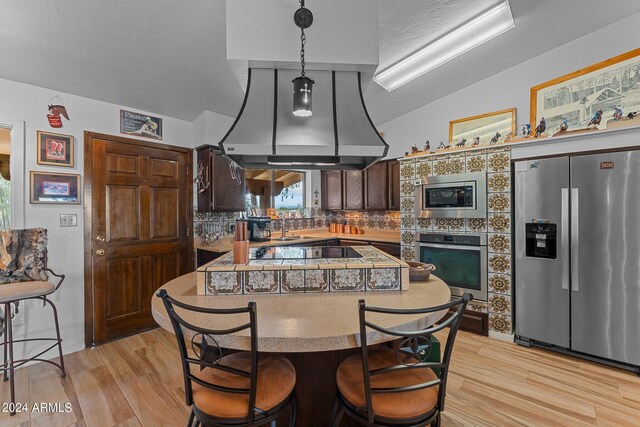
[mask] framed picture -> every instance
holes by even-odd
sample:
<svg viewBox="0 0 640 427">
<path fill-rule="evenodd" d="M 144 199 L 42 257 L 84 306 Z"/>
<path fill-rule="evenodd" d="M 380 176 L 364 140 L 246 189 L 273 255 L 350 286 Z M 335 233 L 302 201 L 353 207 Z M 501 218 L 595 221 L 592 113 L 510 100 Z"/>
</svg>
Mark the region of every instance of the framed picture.
<svg viewBox="0 0 640 427">
<path fill-rule="evenodd" d="M 120 133 L 124 134 L 140 136 L 158 140 L 162 140 L 163 131 L 162 126 L 162 119 L 145 114 L 138 113 L 125 110 L 120 110 Z"/>
<path fill-rule="evenodd" d="M 59 134 L 43 131 L 37 131 L 37 164 L 70 167 L 74 167 L 74 136 Z"/>
<path fill-rule="evenodd" d="M 639 120 L 632 120 L 640 109 L 640 48 L 535 86 L 531 90 L 531 113 L 530 118 L 532 129 L 545 117 L 547 134 L 553 134 L 560 130 L 560 126 L 564 120 L 569 131 L 596 127 L 599 129 L 637 125 Z"/>
<path fill-rule="evenodd" d="M 80 204 L 80 175 L 74 174 L 61 174 L 31 171 L 30 174 L 30 203 L 35 204 Z"/>
<path fill-rule="evenodd" d="M 491 145 L 501 142 L 504 142 L 507 136 L 516 131 L 516 108 L 502 110 L 450 121 L 449 126 L 449 142 L 455 146 L 462 147 L 473 147 Z"/>
</svg>

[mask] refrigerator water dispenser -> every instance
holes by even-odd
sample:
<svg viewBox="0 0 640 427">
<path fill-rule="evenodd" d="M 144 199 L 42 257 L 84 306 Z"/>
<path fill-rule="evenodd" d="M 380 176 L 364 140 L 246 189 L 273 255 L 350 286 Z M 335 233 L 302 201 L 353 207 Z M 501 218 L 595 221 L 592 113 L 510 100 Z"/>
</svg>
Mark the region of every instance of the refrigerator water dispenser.
<svg viewBox="0 0 640 427">
<path fill-rule="evenodd" d="M 557 224 L 545 223 L 525 223 L 525 235 L 526 239 L 525 248 L 525 253 L 527 257 L 538 258 L 557 259 Z"/>
</svg>

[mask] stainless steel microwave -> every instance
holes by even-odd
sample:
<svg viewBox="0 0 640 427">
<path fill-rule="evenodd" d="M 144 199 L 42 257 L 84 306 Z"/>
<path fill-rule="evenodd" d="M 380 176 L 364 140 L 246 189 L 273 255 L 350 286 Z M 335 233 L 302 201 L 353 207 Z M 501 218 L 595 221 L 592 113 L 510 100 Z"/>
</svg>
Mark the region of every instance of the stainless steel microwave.
<svg viewBox="0 0 640 427">
<path fill-rule="evenodd" d="M 461 174 L 429 177 L 423 178 L 416 187 L 416 216 L 426 218 L 487 218 L 486 197 L 486 173 L 470 173 L 468 174 Z"/>
</svg>

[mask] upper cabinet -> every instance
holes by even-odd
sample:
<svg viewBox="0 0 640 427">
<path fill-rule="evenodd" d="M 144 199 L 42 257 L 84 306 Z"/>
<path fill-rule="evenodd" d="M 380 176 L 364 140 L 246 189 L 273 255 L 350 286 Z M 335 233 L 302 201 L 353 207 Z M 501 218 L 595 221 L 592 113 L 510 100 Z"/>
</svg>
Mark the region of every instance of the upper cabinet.
<svg viewBox="0 0 640 427">
<path fill-rule="evenodd" d="M 388 170 L 387 162 L 378 162 L 364 171 L 365 189 L 365 210 L 386 210 L 389 206 L 389 195 L 387 178 Z"/>
<path fill-rule="evenodd" d="M 326 171 L 322 170 L 321 173 L 321 192 L 322 190 L 321 206 L 323 210 L 343 210 L 342 180 L 343 175 L 342 171 L 336 170 Z"/>
<path fill-rule="evenodd" d="M 343 209 L 348 210 L 360 210 L 364 209 L 364 179 L 363 172 L 358 170 L 350 170 L 344 171 L 343 182 Z"/>
<path fill-rule="evenodd" d="M 217 147 L 207 146 L 201 146 L 196 149 L 197 155 L 197 164 L 195 174 L 196 178 L 197 206 L 199 212 L 222 211 L 245 211 L 245 173 L 236 163 L 223 156 Z"/>
<path fill-rule="evenodd" d="M 364 171 L 351 170 L 347 171 L 321 171 L 322 209 L 327 210 L 399 210 L 400 200 L 400 183 L 399 162 L 395 160 L 377 162 Z"/>
</svg>

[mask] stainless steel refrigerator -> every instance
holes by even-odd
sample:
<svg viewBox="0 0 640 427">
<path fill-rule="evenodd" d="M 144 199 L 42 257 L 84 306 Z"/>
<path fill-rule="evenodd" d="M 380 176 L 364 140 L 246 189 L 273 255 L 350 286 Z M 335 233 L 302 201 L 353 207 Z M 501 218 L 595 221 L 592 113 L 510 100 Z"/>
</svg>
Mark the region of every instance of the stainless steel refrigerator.
<svg viewBox="0 0 640 427">
<path fill-rule="evenodd" d="M 640 151 L 628 151 L 522 161 L 514 164 L 515 186 L 515 319 L 516 341 L 522 344 L 549 345 L 629 365 L 638 372 L 640 364 Z"/>
</svg>

